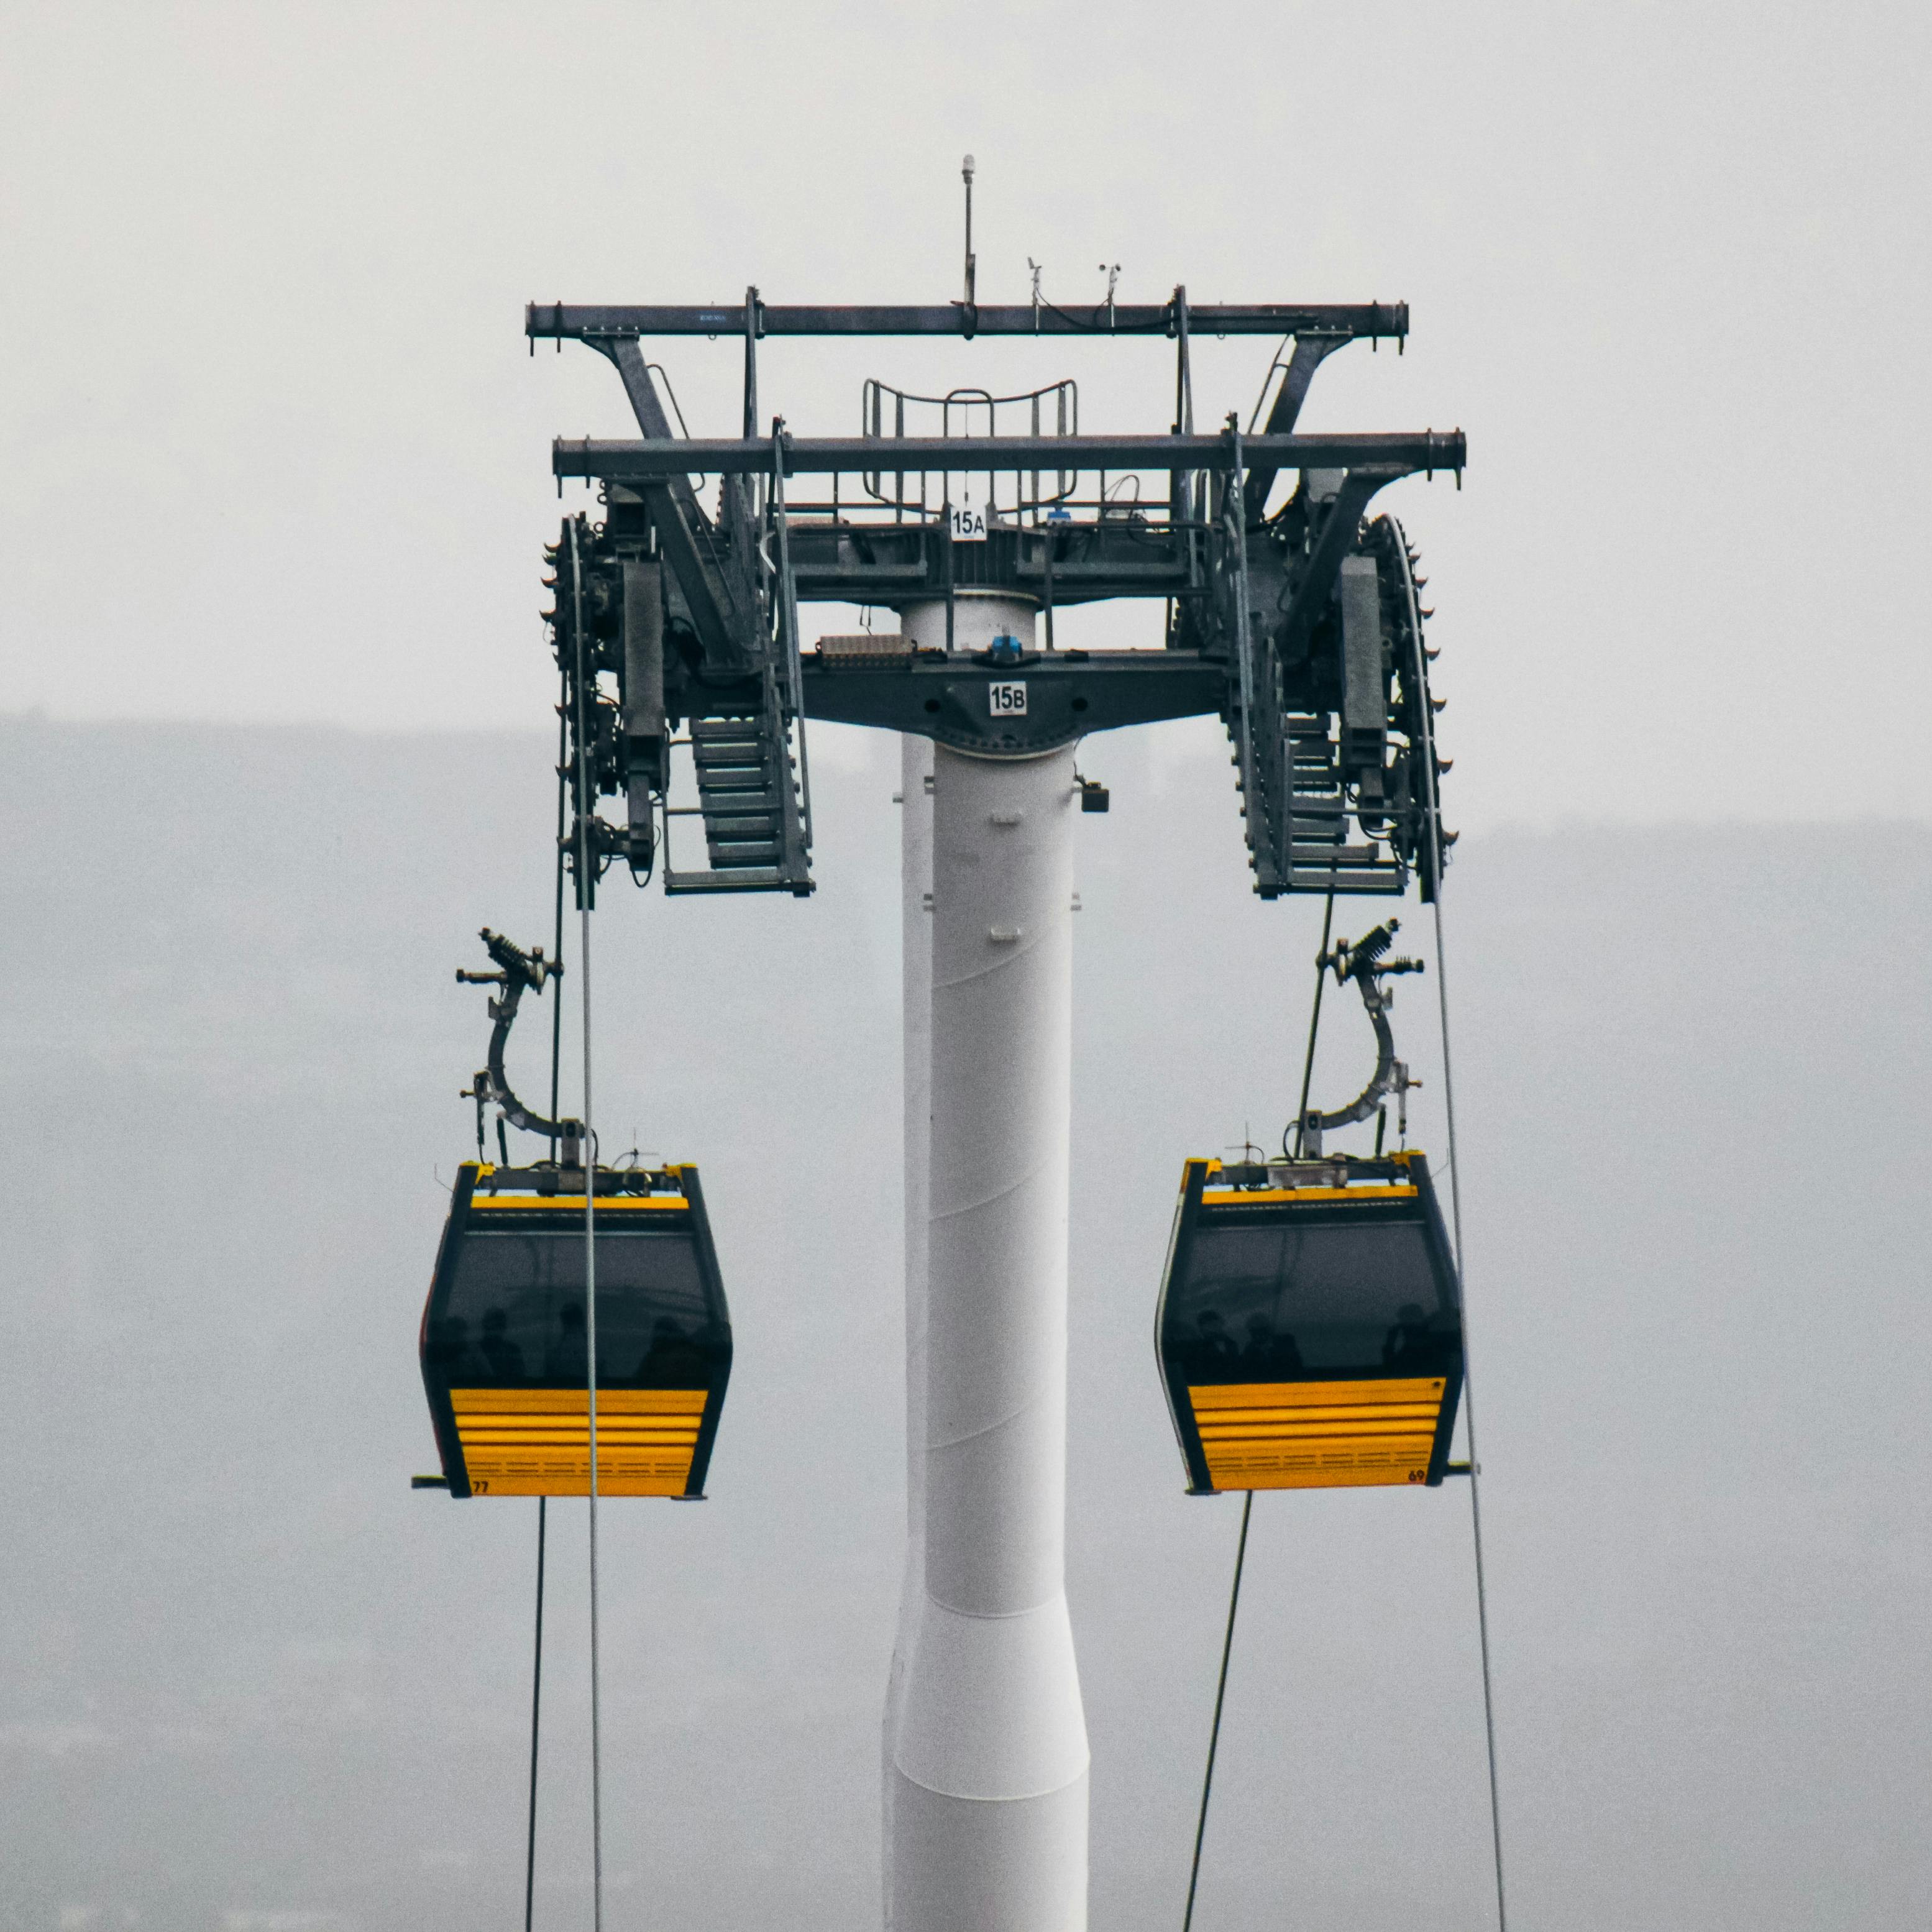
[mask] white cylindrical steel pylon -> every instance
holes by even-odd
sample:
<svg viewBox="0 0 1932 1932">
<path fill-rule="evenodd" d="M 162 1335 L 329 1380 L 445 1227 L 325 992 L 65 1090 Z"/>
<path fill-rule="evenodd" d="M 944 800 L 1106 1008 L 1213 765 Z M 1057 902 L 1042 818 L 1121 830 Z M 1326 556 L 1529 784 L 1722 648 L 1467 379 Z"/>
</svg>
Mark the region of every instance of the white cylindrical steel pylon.
<svg viewBox="0 0 1932 1932">
<path fill-rule="evenodd" d="M 923 1560 L 916 1628 L 902 1655 L 889 1783 L 889 1901 L 895 1932 L 1082 1932 L 1086 1916 L 1088 1754 L 1064 1583 L 1072 860 L 1076 791 L 1071 748 L 1032 758 L 982 758 L 938 747 L 934 758 L 929 1220 L 926 1258 Z M 965 596 L 955 607 L 955 646 L 971 649 L 1004 632 L 1032 644 L 1033 610 L 1016 598 Z M 925 642 L 933 611 L 907 612 L 907 629 Z"/>
<path fill-rule="evenodd" d="M 929 740 L 908 735 L 902 737 L 902 848 L 904 1234 L 908 1542 L 899 1613 L 884 1718 L 882 1766 L 884 1791 L 882 1868 L 884 1924 L 890 1930 L 898 1923 L 894 1904 L 893 1760 L 904 1684 L 924 1602 L 924 1488 L 926 1444 L 926 1326 L 931 1084 L 932 824 L 934 746 Z"/>
</svg>

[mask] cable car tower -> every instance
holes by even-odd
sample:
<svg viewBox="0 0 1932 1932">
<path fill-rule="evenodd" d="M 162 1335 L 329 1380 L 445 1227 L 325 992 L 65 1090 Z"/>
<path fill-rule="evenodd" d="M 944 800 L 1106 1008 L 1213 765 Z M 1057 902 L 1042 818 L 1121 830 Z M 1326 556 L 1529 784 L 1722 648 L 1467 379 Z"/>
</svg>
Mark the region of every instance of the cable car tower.
<svg viewBox="0 0 1932 1932">
<path fill-rule="evenodd" d="M 1322 363 L 1354 344 L 1404 340 L 1406 305 L 1116 301 L 1067 310 L 1046 300 L 980 305 L 970 249 L 962 299 L 928 306 L 812 307 L 768 304 L 755 287 L 728 305 L 530 306 L 529 340 L 582 343 L 612 363 L 638 422 L 635 439 L 557 440 L 553 472 L 597 488 L 602 517 L 568 518 L 549 557 L 570 797 L 560 845 L 583 907 L 614 863 L 680 895 L 813 891 L 808 723 L 831 720 L 902 734 L 904 844 L 909 1551 L 884 1725 L 886 1922 L 897 1932 L 1072 1932 L 1086 1923 L 1088 1750 L 1063 1578 L 1074 821 L 1108 800 L 1075 769 L 1076 747 L 1090 734 L 1192 715 L 1219 716 L 1228 733 L 1246 856 L 1257 894 L 1436 897 L 1445 855 L 1418 582 L 1402 530 L 1371 506 L 1390 482 L 1463 469 L 1460 433 L 1300 434 L 1298 418 Z M 1012 396 L 964 388 L 932 397 L 868 381 L 856 436 L 806 435 L 760 412 L 759 346 L 776 337 L 951 339 L 1035 338 L 1056 350 L 1154 337 L 1173 345 L 1173 419 L 1132 434 L 1088 432 L 1070 377 Z M 738 434 L 698 438 L 674 428 L 651 344 L 730 334 L 742 340 L 743 393 Z M 1199 334 L 1283 339 L 1264 420 L 1196 430 L 1190 346 Z M 1229 1376 L 1170 1374 L 1195 1488 L 1242 1487 L 1243 1457 L 1216 1445 Z M 1166 606 L 1159 648 L 1060 648 L 1054 620 L 1067 607 L 1134 598 Z M 1446 1259 L 1432 1196 L 1414 1206 L 1402 1163 L 1380 1161 L 1351 1228 L 1384 1223 L 1438 1271 Z M 1211 1177 L 1190 1168 L 1196 1252 L 1248 1210 L 1226 1190 L 1310 1187 L 1308 1162 Z M 1408 1406 L 1403 1456 L 1441 1479 L 1454 1381 L 1440 1321 L 1420 1361 L 1435 1407 Z M 818 602 L 892 611 L 896 628 L 807 639 L 800 610 Z M 1315 1359 L 1297 1357 L 1268 1382 L 1305 1406 Z"/>
</svg>

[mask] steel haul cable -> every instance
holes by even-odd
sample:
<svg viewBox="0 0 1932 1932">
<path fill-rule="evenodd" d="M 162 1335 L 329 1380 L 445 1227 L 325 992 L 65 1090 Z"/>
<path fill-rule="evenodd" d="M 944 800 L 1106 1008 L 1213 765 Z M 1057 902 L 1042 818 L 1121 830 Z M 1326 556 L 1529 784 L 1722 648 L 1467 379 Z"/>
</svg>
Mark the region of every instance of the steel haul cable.
<svg viewBox="0 0 1932 1932">
<path fill-rule="evenodd" d="M 590 1638 L 593 1906 L 592 1932 L 602 1932 L 602 1902 L 598 1562 L 598 1499 L 595 1186 L 596 1165 L 592 1108 L 592 1018 L 590 939 L 593 877 L 590 870 L 587 706 L 590 699 L 577 529 L 574 520 L 570 526 L 577 696 L 577 896 L 579 911 L 583 1102 L 581 1158 L 584 1170 L 585 1287 L 588 1456 Z"/>
<path fill-rule="evenodd" d="M 1506 1932 L 1507 1918 L 1493 1706 L 1492 1683 L 1480 1498 L 1480 1466 L 1474 1421 L 1472 1377 L 1469 1370 L 1466 1311 L 1463 1408 L 1468 1454 L 1472 1515 L 1498 1932 Z M 1439 886 L 1435 910 L 1437 972 L 1452 1207 L 1458 1279 L 1463 1275 L 1462 1220 L 1460 1197 L 1460 1165 L 1457 1162 L 1443 940 L 1443 925 Z"/>
<path fill-rule="evenodd" d="M 1325 961 L 1329 950 L 1335 895 L 1334 866 L 1331 863 L 1330 885 L 1325 898 L 1322 938 L 1317 960 L 1317 982 L 1313 1000 L 1302 1081 L 1294 1126 L 1294 1155 L 1298 1160 L 1304 1151 L 1309 1099 L 1326 974 Z"/>
<path fill-rule="evenodd" d="M 539 1496 L 532 1705 L 530 1786 L 526 1835 L 525 1932 L 533 1932 L 533 1895 L 538 1807 L 544 1607 L 546 1563 L 548 1496 Z M 567 785 L 567 721 L 566 703 L 560 702 L 552 958 L 561 967 L 563 934 L 563 897 Z M 562 998 L 560 989 L 553 1007 L 549 1117 L 553 1122 L 559 1118 Z M 560 674 L 560 699 L 568 699 L 568 677 Z M 555 1136 L 552 1136 L 550 1154 L 553 1162 L 557 1156 Z"/>
<path fill-rule="evenodd" d="M 532 1682 L 530 1790 L 527 1832 L 525 1901 L 525 1932 L 532 1932 L 534 1879 L 540 1725 L 547 1510 L 547 1498 L 539 1496 L 536 1575 L 536 1624 Z"/>
<path fill-rule="evenodd" d="M 1458 1281 L 1464 1279 L 1464 1249 L 1442 898 L 1444 855 L 1432 728 L 1418 601 L 1412 569 L 1408 574 L 1408 602 L 1420 742 L 1436 955 L 1454 1253 Z M 1494 1711 L 1493 1676 L 1486 1603 L 1486 1566 L 1480 1504 L 1480 1467 L 1475 1426 L 1466 1307 L 1462 1400 L 1471 1488 L 1472 1521 L 1498 1932 L 1507 1932 L 1507 1904 Z M 1253 1494 L 1246 1495 L 1182 1932 L 1191 1930 Z M 1302 1154 L 1335 897 L 1332 881 L 1325 901 L 1321 952 L 1295 1130 L 1294 1155 Z M 1406 554 L 1406 538 L 1398 523 L 1394 534 Z"/>
<path fill-rule="evenodd" d="M 1201 1800 L 1192 1850 L 1183 1932 L 1191 1932 L 1203 1847 L 1252 1512 L 1254 1490 L 1245 1492 L 1234 1570 Z M 1321 963 L 1328 952 L 1335 894 L 1332 880 L 1325 899 L 1318 971 L 1295 1126 L 1295 1155 L 1300 1156 L 1321 1012 L 1326 968 Z"/>
<path fill-rule="evenodd" d="M 1196 1904 L 1200 1866 L 1237 1616 L 1254 1493 L 1252 1488 L 1245 1492 L 1234 1570 L 1218 1682 L 1209 1748 L 1193 1848 L 1183 1932 L 1190 1932 Z"/>
<path fill-rule="evenodd" d="M 1457 1151 L 1442 900 L 1444 854 L 1441 826 L 1437 770 L 1418 597 L 1412 567 L 1406 572 L 1418 708 L 1420 724 L 1430 860 L 1435 888 L 1432 899 L 1447 1136 L 1456 1271 L 1459 1281 L 1465 1280 L 1460 1163 Z M 1507 1913 L 1484 1547 L 1480 1504 L 1480 1464 L 1476 1436 L 1465 1306 L 1463 1414 L 1468 1453 L 1472 1532 L 1498 1932 L 1507 1932 Z M 1396 522 L 1394 537 L 1407 556 L 1406 535 Z"/>
</svg>

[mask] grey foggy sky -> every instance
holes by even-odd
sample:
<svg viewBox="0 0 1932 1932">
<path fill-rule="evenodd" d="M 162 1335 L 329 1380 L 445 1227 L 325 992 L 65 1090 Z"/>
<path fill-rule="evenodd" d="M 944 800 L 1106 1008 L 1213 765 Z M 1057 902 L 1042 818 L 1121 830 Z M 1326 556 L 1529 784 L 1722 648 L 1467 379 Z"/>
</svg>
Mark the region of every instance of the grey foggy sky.
<svg viewBox="0 0 1932 1932">
<path fill-rule="evenodd" d="M 1919 112 L 1932 29 L 1920 7 L 8 7 L 0 107 L 4 246 L 0 709 L 74 716 L 333 722 L 376 728 L 532 724 L 550 701 L 536 615 L 538 546 L 555 524 L 548 438 L 628 427 L 608 368 L 581 349 L 526 359 L 524 300 L 716 299 L 946 299 L 958 287 L 959 155 L 976 153 L 981 297 L 1024 299 L 1030 254 L 1053 299 L 1092 302 L 1116 260 L 1126 298 L 1409 299 L 1414 331 L 1405 358 L 1353 349 L 1323 371 L 1308 427 L 1465 427 L 1472 441 L 1468 488 L 1414 481 L 1384 496 L 1422 546 L 1437 609 L 1454 823 L 1823 818 L 1932 812 L 1913 725 L 1930 692 L 1918 592 L 1927 199 Z M 1081 379 L 1085 428 L 1164 424 L 1171 380 L 1165 348 L 880 344 L 843 352 L 767 344 L 764 397 L 800 430 L 850 430 L 863 374 L 916 381 Z M 734 426 L 734 350 L 685 343 L 668 360 L 694 428 Z M 1200 414 L 1252 404 L 1268 345 L 1248 341 L 1202 356 Z M 1147 612 L 1103 619 L 1118 640 L 1150 642 Z"/>
</svg>

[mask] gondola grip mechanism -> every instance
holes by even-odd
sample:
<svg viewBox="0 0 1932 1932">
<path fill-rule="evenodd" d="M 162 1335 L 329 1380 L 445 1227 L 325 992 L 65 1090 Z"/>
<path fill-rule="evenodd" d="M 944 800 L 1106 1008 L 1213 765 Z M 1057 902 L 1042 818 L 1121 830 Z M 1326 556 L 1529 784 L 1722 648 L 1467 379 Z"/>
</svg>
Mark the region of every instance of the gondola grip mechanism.
<svg viewBox="0 0 1932 1932">
<path fill-rule="evenodd" d="M 548 981 L 563 974 L 562 962 L 546 959 L 540 946 L 526 951 L 485 926 L 479 933 L 497 970 L 490 973 L 458 969 L 455 978 L 461 983 L 500 986 L 503 992 L 488 1001 L 489 1014 L 494 1023 L 486 1068 L 479 1071 L 464 1096 L 476 1099 L 480 1114 L 484 1106 L 493 1102 L 500 1108 L 500 1117 L 520 1129 L 562 1142 L 565 1166 L 580 1166 L 582 1130 L 578 1121 L 552 1120 L 533 1112 L 522 1103 L 508 1084 L 505 1066 L 506 1045 L 523 994 L 528 989 L 541 994 Z"/>
<path fill-rule="evenodd" d="M 1406 1064 L 1396 1059 L 1388 1014 L 1391 995 L 1381 982 L 1390 975 L 1425 970 L 1424 962 L 1387 957 L 1400 922 L 1393 919 L 1355 941 L 1339 940 L 1334 948 L 1317 956 L 1318 973 L 1333 970 L 1339 983 L 1355 982 L 1376 1035 L 1378 1053 L 1376 1070 L 1360 1094 L 1348 1106 L 1330 1112 L 1309 1108 L 1300 1122 L 1300 1152 L 1319 1157 L 1323 1133 L 1368 1118 L 1392 1090 L 1402 1097 L 1400 1126 L 1406 1132 L 1406 1091 L 1421 1084 L 1409 1078 Z"/>
</svg>

